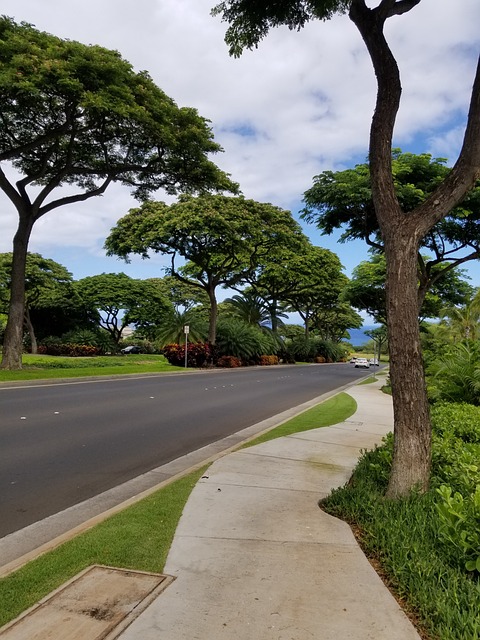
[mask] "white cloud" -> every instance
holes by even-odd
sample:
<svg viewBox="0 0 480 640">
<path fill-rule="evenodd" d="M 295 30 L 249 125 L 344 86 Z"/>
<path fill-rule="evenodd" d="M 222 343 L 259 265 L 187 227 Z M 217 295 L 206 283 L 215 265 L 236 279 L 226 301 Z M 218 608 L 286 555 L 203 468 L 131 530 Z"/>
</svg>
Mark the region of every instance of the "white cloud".
<svg viewBox="0 0 480 640">
<path fill-rule="evenodd" d="M 283 28 L 272 31 L 255 51 L 245 53 L 239 60 L 230 58 L 223 40 L 226 25 L 208 15 L 214 0 L 140 0 L 136 4 L 126 0 L 42 0 L 4 0 L 1 13 L 29 22 L 56 35 L 116 49 L 138 69 L 147 69 L 157 84 L 179 104 L 197 107 L 201 115 L 210 119 L 218 142 L 226 149 L 215 160 L 239 182 L 246 196 L 288 207 L 298 205 L 313 176 L 326 169 L 348 166 L 366 156 L 369 128 L 375 100 L 375 78 L 362 40 L 347 16 L 339 17 L 328 23 L 312 22 L 300 34 Z M 437 155 L 447 155 L 452 162 L 458 150 L 474 72 L 480 13 L 479 0 L 423 0 L 411 13 L 389 20 L 388 33 L 401 70 L 404 89 L 396 133 L 396 144 L 414 151 L 430 150 Z M 103 197 L 52 213 L 38 224 L 32 238 L 32 249 L 55 257 L 55 247 L 71 247 L 96 257 L 102 255 L 102 244 L 111 226 L 135 204 L 125 189 L 111 186 Z M 0 250 L 9 250 L 16 217 L 7 213 L 9 203 L 1 199 Z M 349 251 L 349 245 L 338 246 L 337 252 Z M 98 260 L 92 260 L 92 268 L 98 269 Z"/>
</svg>

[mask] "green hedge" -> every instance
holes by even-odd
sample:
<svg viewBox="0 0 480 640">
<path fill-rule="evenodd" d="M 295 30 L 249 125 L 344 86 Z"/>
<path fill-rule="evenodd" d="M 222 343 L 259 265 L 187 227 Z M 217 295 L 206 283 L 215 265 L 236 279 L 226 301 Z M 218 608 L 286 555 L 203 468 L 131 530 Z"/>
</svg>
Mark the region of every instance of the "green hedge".
<svg viewBox="0 0 480 640">
<path fill-rule="evenodd" d="M 393 449 L 393 438 L 389 435 L 382 446 L 362 457 L 349 484 L 335 491 L 321 505 L 327 512 L 342 518 L 355 525 L 362 533 L 362 543 L 367 553 L 379 560 L 391 584 L 430 635 L 443 640 L 474 640 L 480 637 L 480 470 L 480 408 L 471 405 L 441 404 L 432 409 L 433 435 L 433 456 L 431 490 L 423 495 L 413 494 L 406 499 L 391 501 L 383 498 L 388 481 Z"/>
</svg>

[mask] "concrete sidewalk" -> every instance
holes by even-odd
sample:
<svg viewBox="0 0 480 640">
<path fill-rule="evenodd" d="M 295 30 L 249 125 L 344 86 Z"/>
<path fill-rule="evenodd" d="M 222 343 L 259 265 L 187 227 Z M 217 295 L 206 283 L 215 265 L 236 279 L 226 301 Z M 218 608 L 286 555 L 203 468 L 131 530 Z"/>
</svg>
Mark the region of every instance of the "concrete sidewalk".
<svg viewBox="0 0 480 640">
<path fill-rule="evenodd" d="M 317 502 L 348 480 L 362 449 L 371 448 L 393 427 L 392 398 L 379 392 L 380 382 L 352 387 L 347 391 L 358 403 L 358 411 L 344 423 L 282 438 L 232 453 L 216 461 L 192 492 L 180 521 L 164 572 L 177 578 L 120 636 L 124 640 L 346 640 L 418 640 L 419 636 L 361 551 L 347 525 L 321 511 Z"/>
</svg>

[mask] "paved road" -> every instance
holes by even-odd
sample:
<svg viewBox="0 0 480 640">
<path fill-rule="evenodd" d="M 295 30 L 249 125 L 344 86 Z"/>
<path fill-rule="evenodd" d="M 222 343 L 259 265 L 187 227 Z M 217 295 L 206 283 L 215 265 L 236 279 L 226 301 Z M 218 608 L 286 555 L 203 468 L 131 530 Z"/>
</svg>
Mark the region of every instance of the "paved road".
<svg viewBox="0 0 480 640">
<path fill-rule="evenodd" d="M 129 377 L 92 381 L 72 381 L 61 384 L 30 384 L 19 387 L 0 386 L 0 537 L 15 531 L 214 441 L 364 376 L 366 372 L 347 364 L 334 364 L 229 370 L 133 378 Z"/>
</svg>

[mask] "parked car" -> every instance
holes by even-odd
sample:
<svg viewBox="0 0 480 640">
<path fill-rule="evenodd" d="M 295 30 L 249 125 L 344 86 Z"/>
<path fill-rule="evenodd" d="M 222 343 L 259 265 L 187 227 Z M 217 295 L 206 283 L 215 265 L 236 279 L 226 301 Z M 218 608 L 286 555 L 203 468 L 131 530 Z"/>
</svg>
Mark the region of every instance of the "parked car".
<svg viewBox="0 0 480 640">
<path fill-rule="evenodd" d="M 358 358 L 356 357 L 352 357 L 349 362 L 352 364 L 355 364 Z"/>
<path fill-rule="evenodd" d="M 137 354 L 141 353 L 141 348 L 138 346 L 132 345 L 130 345 L 121 350 L 121 353 L 125 355 L 130 354 Z"/>
<path fill-rule="evenodd" d="M 378 359 L 374 358 L 371 358 L 369 361 L 370 366 L 379 366 L 379 362 Z"/>
<path fill-rule="evenodd" d="M 365 358 L 357 358 L 354 366 L 356 367 L 354 368 L 367 368 L 367 370 L 370 366 L 370 365 L 369 361 Z"/>
</svg>

